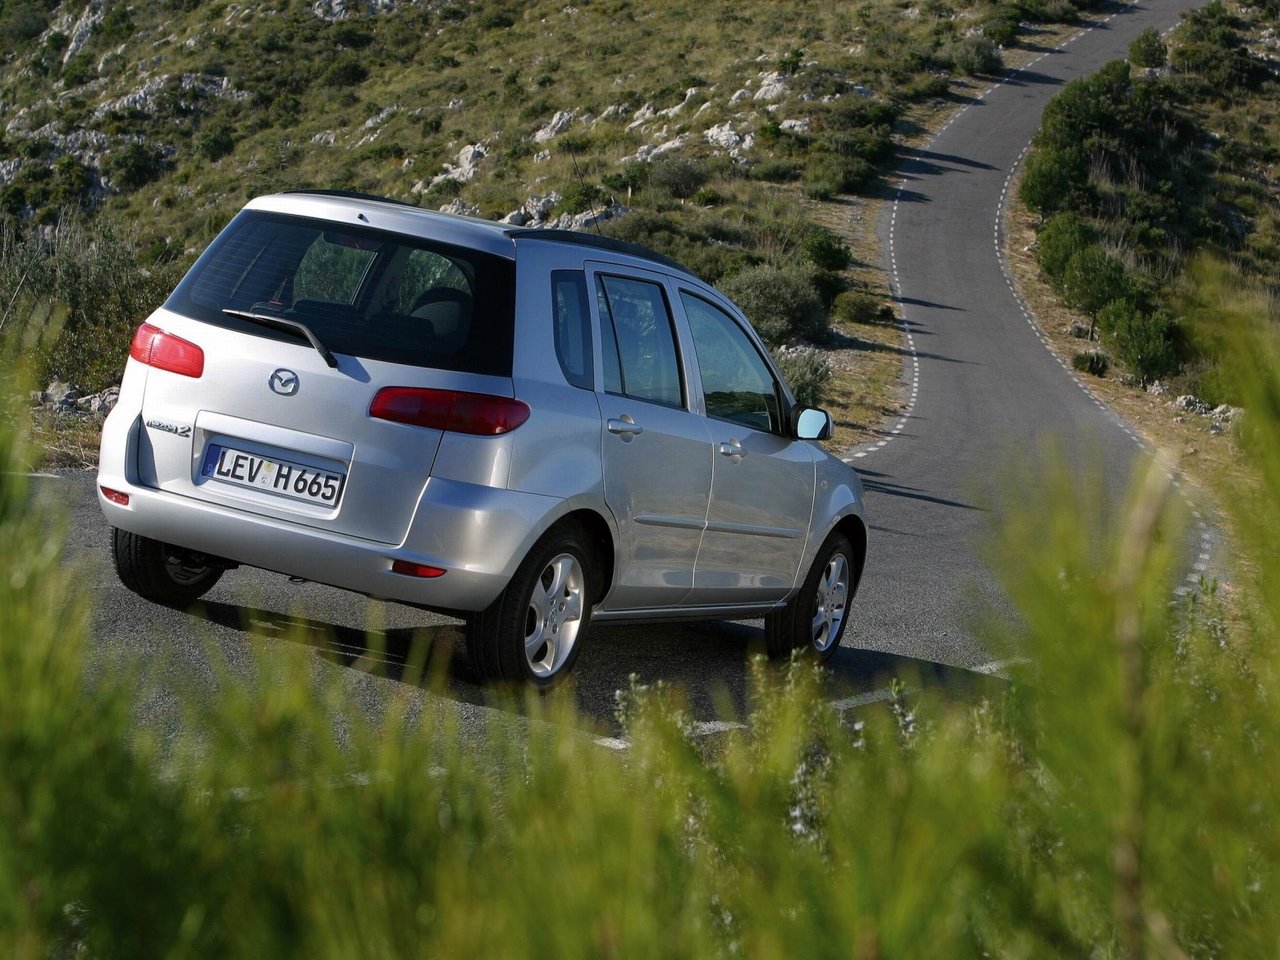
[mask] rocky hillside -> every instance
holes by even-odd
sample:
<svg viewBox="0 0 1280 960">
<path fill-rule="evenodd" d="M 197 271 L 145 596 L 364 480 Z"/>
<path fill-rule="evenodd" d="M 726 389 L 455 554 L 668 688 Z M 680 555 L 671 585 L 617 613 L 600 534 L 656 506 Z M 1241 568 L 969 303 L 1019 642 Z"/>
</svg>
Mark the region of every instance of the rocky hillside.
<svg viewBox="0 0 1280 960">
<path fill-rule="evenodd" d="M 850 4 L 748 0 L 693 6 L 671 0 L 542 0 L 279 0 L 263 3 L 100 0 L 5 0 L 0 5 L 0 50 L 6 50 L 0 89 L 0 205 L 8 214 L 49 223 L 70 205 L 126 216 L 163 250 L 202 245 L 248 195 L 302 185 L 361 189 L 512 221 L 580 225 L 625 206 L 661 207 L 636 196 L 655 185 L 662 198 L 715 207 L 727 193 L 715 180 L 790 183 L 821 200 L 864 187 L 891 151 L 890 132 L 912 105 L 947 97 L 955 76 L 999 67 L 999 47 L 1034 32 L 1028 21 L 1072 18 L 1077 8 L 1065 0 L 936 0 L 918 5 L 882 0 Z"/>
</svg>

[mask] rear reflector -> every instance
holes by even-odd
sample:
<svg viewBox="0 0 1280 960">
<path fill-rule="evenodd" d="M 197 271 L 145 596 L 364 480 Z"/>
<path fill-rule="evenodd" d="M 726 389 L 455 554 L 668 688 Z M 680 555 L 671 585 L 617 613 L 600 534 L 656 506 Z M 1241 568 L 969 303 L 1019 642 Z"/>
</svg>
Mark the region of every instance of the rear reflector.
<svg viewBox="0 0 1280 960">
<path fill-rule="evenodd" d="M 402 560 L 394 560 L 392 564 L 392 572 L 403 575 L 421 578 L 437 578 L 447 573 L 444 569 Z"/>
<path fill-rule="evenodd" d="M 530 414 L 530 406 L 514 398 L 448 390 L 400 387 L 382 388 L 375 396 L 370 407 L 370 417 L 435 429 L 484 436 L 495 436 L 505 434 L 517 428 L 527 420 Z"/>
<path fill-rule="evenodd" d="M 132 358 L 147 365 L 193 378 L 202 377 L 204 362 L 204 353 L 200 347 L 148 323 L 144 323 L 138 328 L 129 350 Z"/>
<path fill-rule="evenodd" d="M 128 506 L 130 501 L 130 494 L 109 488 L 100 485 L 100 490 L 103 496 L 108 500 L 122 506 Z"/>
</svg>

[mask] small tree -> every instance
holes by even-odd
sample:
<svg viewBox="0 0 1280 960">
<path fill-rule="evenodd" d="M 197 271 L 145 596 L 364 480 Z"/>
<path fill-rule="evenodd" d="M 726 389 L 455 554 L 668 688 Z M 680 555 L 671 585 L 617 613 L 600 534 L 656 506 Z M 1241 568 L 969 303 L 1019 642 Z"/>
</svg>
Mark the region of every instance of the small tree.
<svg viewBox="0 0 1280 960">
<path fill-rule="evenodd" d="M 1153 27 L 1145 30 L 1132 42 L 1129 48 L 1129 61 L 1134 66 L 1144 68 L 1157 68 L 1162 66 L 1166 63 L 1168 48 L 1161 38 L 1159 32 Z"/>
<path fill-rule="evenodd" d="M 1102 308 L 1113 301 L 1125 299 L 1131 291 L 1131 286 L 1123 265 L 1097 245 L 1092 245 L 1072 255 L 1063 273 L 1062 288 L 1064 299 L 1068 305 L 1084 312 L 1090 317 L 1089 338 L 1093 339 L 1097 318 Z"/>
</svg>

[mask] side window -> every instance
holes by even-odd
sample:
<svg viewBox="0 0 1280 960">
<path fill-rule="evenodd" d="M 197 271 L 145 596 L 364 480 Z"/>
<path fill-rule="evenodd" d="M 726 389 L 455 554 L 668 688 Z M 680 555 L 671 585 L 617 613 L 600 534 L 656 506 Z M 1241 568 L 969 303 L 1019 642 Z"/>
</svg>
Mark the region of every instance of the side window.
<svg viewBox="0 0 1280 960">
<path fill-rule="evenodd" d="M 716 306 L 683 290 L 681 298 L 692 333 L 708 416 L 741 424 L 762 431 L 781 432 L 782 422 L 777 385 L 768 366 L 746 334 L 730 316 Z"/>
<path fill-rule="evenodd" d="M 619 367 L 619 390 L 610 388 L 610 361 L 606 358 L 605 373 L 606 389 L 638 399 L 679 408 L 684 405 L 679 363 L 671 319 L 662 286 L 651 282 L 615 276 L 597 277 L 598 294 L 602 302 L 602 328 L 610 325 L 614 344 L 609 344 L 609 334 L 603 334 L 606 355 L 612 345 Z"/>
<path fill-rule="evenodd" d="M 557 356 L 566 380 L 574 386 L 589 390 L 594 390 L 591 328 L 585 277 L 582 271 L 552 271 L 551 277 L 554 313 L 554 339 Z"/>
</svg>

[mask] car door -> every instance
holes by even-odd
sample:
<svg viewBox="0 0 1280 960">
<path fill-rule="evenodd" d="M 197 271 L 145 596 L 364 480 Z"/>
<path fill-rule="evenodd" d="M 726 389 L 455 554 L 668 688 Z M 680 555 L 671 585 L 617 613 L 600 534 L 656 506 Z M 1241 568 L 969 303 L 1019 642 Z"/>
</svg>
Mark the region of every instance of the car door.
<svg viewBox="0 0 1280 960">
<path fill-rule="evenodd" d="M 791 439 L 787 430 L 784 393 L 755 340 L 730 313 L 704 295 L 682 288 L 678 295 L 693 342 L 701 393 L 713 449 L 713 481 L 707 521 L 688 604 L 705 605 L 782 599 L 794 585 L 813 510 L 816 452 L 809 443 Z"/>
<path fill-rule="evenodd" d="M 686 365 L 679 348 L 667 287 L 661 275 L 601 264 L 588 270 L 600 334 L 602 389 L 598 396 L 602 419 L 602 454 L 606 504 L 614 515 L 618 530 L 614 585 L 605 605 L 612 610 L 670 607 L 681 603 L 692 589 L 695 563 L 705 523 L 712 479 L 711 440 L 704 417 L 689 411 Z"/>
</svg>

